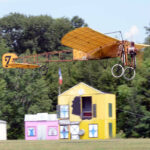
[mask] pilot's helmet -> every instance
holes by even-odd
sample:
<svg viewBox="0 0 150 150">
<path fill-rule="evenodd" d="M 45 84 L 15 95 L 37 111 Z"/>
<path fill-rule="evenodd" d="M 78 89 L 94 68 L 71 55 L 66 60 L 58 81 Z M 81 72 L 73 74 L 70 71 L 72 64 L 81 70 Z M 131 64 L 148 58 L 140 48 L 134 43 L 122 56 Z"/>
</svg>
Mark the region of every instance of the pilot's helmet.
<svg viewBox="0 0 150 150">
<path fill-rule="evenodd" d="M 132 42 L 134 41 L 130 42 L 130 46 L 134 47 L 132 46 L 134 46 L 134 42 Z"/>
</svg>

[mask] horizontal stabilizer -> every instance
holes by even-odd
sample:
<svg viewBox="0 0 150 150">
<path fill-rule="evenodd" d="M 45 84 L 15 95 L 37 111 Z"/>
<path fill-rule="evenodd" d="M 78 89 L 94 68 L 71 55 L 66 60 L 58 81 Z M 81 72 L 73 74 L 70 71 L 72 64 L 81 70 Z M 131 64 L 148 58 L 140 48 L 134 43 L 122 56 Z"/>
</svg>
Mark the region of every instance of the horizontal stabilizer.
<svg viewBox="0 0 150 150">
<path fill-rule="evenodd" d="M 32 64 L 22 63 L 11 63 L 13 64 L 8 64 L 8 67 L 15 68 L 19 68 L 22 69 L 20 68 L 25 69 L 30 69 L 39 68 L 41 66 L 39 65 Z"/>
</svg>

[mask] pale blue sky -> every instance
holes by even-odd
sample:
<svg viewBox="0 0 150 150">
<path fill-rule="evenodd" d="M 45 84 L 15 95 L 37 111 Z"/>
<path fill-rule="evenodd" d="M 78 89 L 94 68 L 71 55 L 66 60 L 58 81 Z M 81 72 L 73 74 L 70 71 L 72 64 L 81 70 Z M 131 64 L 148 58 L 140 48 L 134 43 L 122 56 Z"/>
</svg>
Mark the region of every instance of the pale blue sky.
<svg viewBox="0 0 150 150">
<path fill-rule="evenodd" d="M 0 17 L 2 17 L 9 14 L 9 13 L 14 12 L 21 13 L 27 15 L 48 15 L 54 17 L 52 18 L 57 18 L 64 17 L 71 18 L 76 15 L 84 19 L 87 24 L 93 29 L 100 32 L 104 33 L 121 30 L 123 33 L 124 38 L 129 40 L 133 40 L 136 42 L 142 43 L 147 35 L 145 34 L 146 32 L 144 28 L 144 26 L 150 26 L 150 0 L 0 0 Z"/>
</svg>

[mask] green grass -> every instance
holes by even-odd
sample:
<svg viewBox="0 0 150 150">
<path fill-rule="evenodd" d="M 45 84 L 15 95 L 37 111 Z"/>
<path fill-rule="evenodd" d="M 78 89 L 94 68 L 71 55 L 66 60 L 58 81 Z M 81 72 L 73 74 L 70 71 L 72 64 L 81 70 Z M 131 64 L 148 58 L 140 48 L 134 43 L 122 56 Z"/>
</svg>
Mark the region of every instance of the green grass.
<svg viewBox="0 0 150 150">
<path fill-rule="evenodd" d="M 32 141 L 16 140 L 0 141 L 0 150 L 150 150 L 150 139 L 113 139 L 109 140 L 92 140 L 68 141 L 63 141 L 61 140 L 57 141 Z"/>
</svg>

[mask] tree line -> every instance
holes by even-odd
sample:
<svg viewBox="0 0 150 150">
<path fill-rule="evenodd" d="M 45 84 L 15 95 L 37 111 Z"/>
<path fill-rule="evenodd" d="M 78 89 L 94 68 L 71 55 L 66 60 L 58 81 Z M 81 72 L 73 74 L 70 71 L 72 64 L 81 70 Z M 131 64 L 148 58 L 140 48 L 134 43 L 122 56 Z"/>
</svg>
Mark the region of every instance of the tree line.
<svg viewBox="0 0 150 150">
<path fill-rule="evenodd" d="M 33 114 L 41 112 L 46 112 L 51 113 L 56 111 L 57 98 L 58 94 L 58 69 L 61 68 L 63 79 L 63 83 L 61 87 L 62 92 L 80 82 L 84 82 L 102 91 L 116 94 L 117 110 L 117 133 L 124 137 L 150 137 L 150 83 L 150 58 L 149 47 L 140 54 L 142 58 L 137 60 L 138 62 L 135 79 L 131 81 L 127 81 L 122 78 L 117 79 L 112 77 L 110 69 L 113 65 L 118 62 L 118 59 L 97 60 L 93 61 L 52 63 L 46 64 L 47 70 L 45 74 L 39 69 L 30 70 L 16 69 L 6 69 L 0 68 L 0 119 L 8 121 L 8 139 L 15 139 L 24 138 L 24 114 Z M 64 17 L 55 19 L 50 16 L 28 16 L 16 13 L 13 13 L 0 18 L 0 56 L 6 52 L 14 52 L 19 55 L 23 54 L 42 53 L 57 50 L 61 50 L 65 48 L 60 42 L 61 38 L 68 32 L 76 28 L 84 26 L 88 26 L 82 18 L 75 16 L 70 19 Z M 150 27 L 145 27 L 148 34 L 145 41 L 149 44 L 150 38 Z"/>
</svg>

